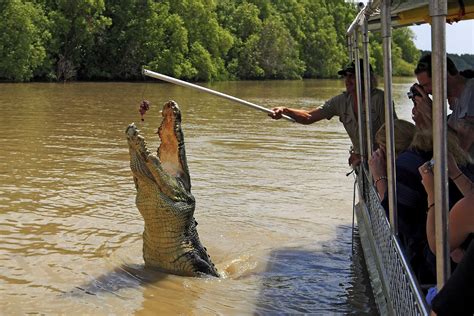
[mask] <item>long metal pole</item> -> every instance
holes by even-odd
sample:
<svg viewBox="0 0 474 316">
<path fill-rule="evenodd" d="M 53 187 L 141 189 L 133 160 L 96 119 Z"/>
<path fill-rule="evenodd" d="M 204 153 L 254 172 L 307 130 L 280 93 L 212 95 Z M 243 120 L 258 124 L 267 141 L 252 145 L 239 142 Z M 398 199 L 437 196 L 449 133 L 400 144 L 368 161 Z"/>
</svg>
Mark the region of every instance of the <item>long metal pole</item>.
<svg viewBox="0 0 474 316">
<path fill-rule="evenodd" d="M 433 118 L 433 148 L 435 164 L 434 168 L 435 220 L 436 244 L 437 285 L 439 290 L 443 287 L 450 275 L 450 262 L 448 238 L 448 186 L 447 163 L 447 146 L 446 142 L 447 132 L 446 116 L 447 114 L 447 91 L 446 46 L 446 28 L 447 0 L 432 0 L 430 3 L 430 15 L 432 18 L 431 35 L 432 41 L 432 62 Z"/>
<path fill-rule="evenodd" d="M 155 72 L 143 68 L 143 73 L 144 75 L 172 83 L 181 86 L 197 90 L 218 96 L 225 99 L 230 100 L 267 113 L 273 113 L 273 111 L 261 106 L 238 98 L 233 96 L 229 95 L 207 88 L 196 85 L 168 76 Z M 282 115 L 282 117 L 291 122 L 295 122 L 294 119 L 286 115 Z"/>
<path fill-rule="evenodd" d="M 384 75 L 384 95 L 385 113 L 386 135 L 386 145 L 388 185 L 389 211 L 389 216 L 392 232 L 394 235 L 398 235 L 397 197 L 396 184 L 395 152 L 394 139 L 394 125 L 393 112 L 392 89 L 392 71 L 391 48 L 391 38 L 392 34 L 391 29 L 391 16 L 390 12 L 391 8 L 391 0 L 383 0 L 381 11 L 381 17 L 383 45 Z"/>
</svg>

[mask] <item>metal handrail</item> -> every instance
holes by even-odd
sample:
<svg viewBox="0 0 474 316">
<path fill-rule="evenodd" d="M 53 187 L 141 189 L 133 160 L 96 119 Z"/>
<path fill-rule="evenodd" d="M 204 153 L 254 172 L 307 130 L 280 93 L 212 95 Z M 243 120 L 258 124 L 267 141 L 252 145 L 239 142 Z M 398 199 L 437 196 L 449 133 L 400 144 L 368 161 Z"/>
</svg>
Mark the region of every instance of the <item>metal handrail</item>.
<svg viewBox="0 0 474 316">
<path fill-rule="evenodd" d="M 379 276 L 383 287 L 382 290 L 386 296 L 388 313 L 396 315 L 428 315 L 429 313 L 426 303 L 418 282 L 409 264 L 404 256 L 398 237 L 392 234 L 391 229 L 384 210 L 380 203 L 376 189 L 371 185 L 370 176 L 365 167 L 361 167 L 358 178 L 359 192 L 359 196 L 362 203 L 359 210 L 363 216 L 362 221 L 358 216 L 359 226 L 364 225 L 370 227 L 370 232 L 368 238 L 375 258 Z M 410 301 L 402 301 L 408 297 Z M 404 286 L 405 291 L 401 290 Z"/>
</svg>

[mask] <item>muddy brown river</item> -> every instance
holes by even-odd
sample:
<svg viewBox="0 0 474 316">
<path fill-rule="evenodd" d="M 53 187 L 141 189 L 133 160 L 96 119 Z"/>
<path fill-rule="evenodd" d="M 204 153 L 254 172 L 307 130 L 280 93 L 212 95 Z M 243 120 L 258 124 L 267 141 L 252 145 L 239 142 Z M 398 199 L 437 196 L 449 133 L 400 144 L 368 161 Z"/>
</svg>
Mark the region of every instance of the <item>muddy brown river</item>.
<svg viewBox="0 0 474 316">
<path fill-rule="evenodd" d="M 346 314 L 369 315 L 377 313 L 359 243 L 352 244 L 352 207 L 354 179 L 347 164 L 350 141 L 337 118 L 306 126 L 271 119 L 264 113 L 200 92 L 155 81 L 147 83 L 0 84 L 1 133 L 0 142 L 0 314 L 54 314 L 145 315 L 168 314 L 195 315 L 290 314 Z M 197 202 L 195 215 L 201 240 L 223 277 L 219 279 L 182 277 L 144 270 L 142 255 L 143 220 L 135 206 L 135 190 L 129 165 L 127 144 L 124 132 L 129 123 L 135 122 L 147 138 L 149 147 L 156 148 L 158 139 L 155 133 L 160 121 L 160 107 L 171 98 L 180 105 L 193 193 Z M 343 90 L 343 83 L 336 80 L 306 80 L 302 81 L 228 82 L 204 85 L 266 107 L 287 106 L 311 108 Z M 399 117 L 410 119 L 410 103 L 405 94 L 414 79 L 394 79 L 395 100 Z M 138 108 L 143 97 L 151 101 L 151 108 L 141 123 Z"/>
</svg>

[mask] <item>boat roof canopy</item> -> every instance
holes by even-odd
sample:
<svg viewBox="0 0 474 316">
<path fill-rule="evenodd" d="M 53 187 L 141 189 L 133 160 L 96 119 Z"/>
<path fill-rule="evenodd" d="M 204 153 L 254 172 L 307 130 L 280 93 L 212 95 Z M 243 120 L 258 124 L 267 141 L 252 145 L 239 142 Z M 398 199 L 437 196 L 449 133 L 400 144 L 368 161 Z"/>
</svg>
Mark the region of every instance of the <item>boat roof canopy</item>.
<svg viewBox="0 0 474 316">
<path fill-rule="evenodd" d="M 391 13 L 392 27 L 397 27 L 413 25 L 418 25 L 427 23 L 431 23 L 431 19 L 429 9 L 429 0 L 391 0 Z M 474 0 L 448 0 L 448 10 L 446 19 L 448 23 L 453 23 L 465 20 L 474 19 Z M 368 22 L 369 30 L 376 31 L 381 29 L 381 19 L 380 10 L 370 10 Z M 371 4 L 369 3 L 364 10 Z"/>
</svg>

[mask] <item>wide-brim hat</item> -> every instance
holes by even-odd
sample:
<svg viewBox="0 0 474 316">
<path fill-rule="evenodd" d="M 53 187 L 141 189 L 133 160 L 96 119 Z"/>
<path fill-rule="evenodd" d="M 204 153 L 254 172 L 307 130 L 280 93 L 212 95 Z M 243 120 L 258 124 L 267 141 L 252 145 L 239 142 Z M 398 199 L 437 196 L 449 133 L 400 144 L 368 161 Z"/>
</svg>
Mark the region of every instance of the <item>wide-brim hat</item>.
<svg viewBox="0 0 474 316">
<path fill-rule="evenodd" d="M 344 76 L 348 73 L 349 73 L 355 74 L 355 64 L 353 60 L 352 62 L 339 71 L 338 70 L 338 75 Z M 361 74 L 363 77 L 363 61 L 364 60 L 360 59 L 360 64 Z M 370 73 L 371 72 L 373 72 L 373 69 L 371 65 L 369 64 Z"/>
</svg>

